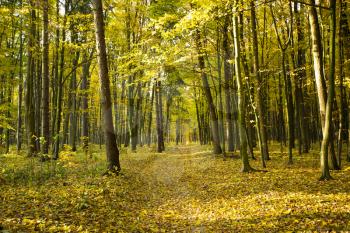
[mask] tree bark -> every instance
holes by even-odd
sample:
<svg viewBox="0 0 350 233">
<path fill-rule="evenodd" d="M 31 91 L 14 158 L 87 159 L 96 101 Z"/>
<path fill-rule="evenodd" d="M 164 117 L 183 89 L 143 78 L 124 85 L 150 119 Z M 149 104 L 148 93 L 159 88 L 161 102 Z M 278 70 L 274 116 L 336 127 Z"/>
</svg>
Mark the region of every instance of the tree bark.
<svg viewBox="0 0 350 233">
<path fill-rule="evenodd" d="M 241 72 L 241 54 L 239 36 L 240 35 L 239 30 L 237 15 L 236 16 L 237 10 L 237 3 L 233 10 L 233 29 L 234 37 L 235 59 L 235 67 L 237 84 L 238 102 L 238 119 L 240 136 L 240 153 L 242 161 L 242 172 L 250 172 L 255 170 L 250 166 L 247 151 L 247 139 L 246 135 L 245 116 L 245 96 L 243 88 L 243 84 Z"/>
<path fill-rule="evenodd" d="M 296 14 L 296 18 L 297 40 L 297 70 L 298 68 L 297 75 L 297 80 L 295 89 L 296 97 L 296 103 L 299 115 L 299 124 L 301 140 L 298 144 L 302 144 L 299 147 L 300 153 L 308 153 L 310 145 L 309 144 L 309 140 L 307 132 L 307 126 L 308 120 L 306 116 L 305 106 L 304 93 L 303 93 L 306 75 L 306 62 L 305 49 L 303 48 L 304 38 L 305 36 L 303 30 L 301 18 L 302 15 L 299 8 L 297 3 L 294 3 L 294 10 Z"/>
<path fill-rule="evenodd" d="M 36 12 L 34 8 L 34 2 L 30 1 L 31 10 L 30 11 L 30 20 L 28 40 L 27 63 L 26 91 L 25 102 L 26 110 L 25 108 L 26 116 L 26 130 L 28 143 L 27 156 L 34 156 L 36 153 L 36 146 L 35 123 L 35 119 L 34 90 L 34 66 L 35 64 L 33 55 L 34 45 L 35 47 L 34 40 L 36 34 L 35 31 Z"/>
<path fill-rule="evenodd" d="M 332 178 L 330 174 L 328 160 L 328 150 L 330 138 L 331 125 L 332 115 L 331 116 L 334 94 L 334 85 L 335 51 L 335 12 L 336 0 L 330 0 L 331 17 L 330 24 L 330 70 L 329 79 L 328 94 L 328 98 L 326 95 L 326 87 L 323 70 L 323 64 L 322 53 L 323 51 L 321 43 L 321 36 L 320 32 L 317 12 L 315 6 L 315 0 L 310 0 L 310 4 L 313 5 L 309 7 L 309 16 L 311 31 L 313 49 L 312 51 L 314 63 L 314 69 L 317 89 L 318 95 L 322 127 L 323 137 L 321 147 L 320 157 L 321 169 L 322 174 L 320 178 L 322 180 L 326 180 Z"/>
<path fill-rule="evenodd" d="M 224 116 L 222 92 L 222 65 L 220 49 L 220 35 L 219 26 L 218 24 L 217 37 L 217 45 L 216 43 L 217 51 L 217 59 L 218 85 L 219 105 L 219 114 L 218 112 L 220 131 L 219 129 L 220 135 L 220 140 L 222 143 L 222 152 L 225 157 L 226 144 L 225 146 L 225 133 L 224 120 Z"/>
<path fill-rule="evenodd" d="M 49 4 L 48 0 L 44 0 L 43 3 L 43 59 L 43 66 L 42 89 L 42 136 L 44 140 L 41 145 L 42 153 L 44 154 L 48 154 L 49 150 L 50 141 L 49 136 L 50 138 L 50 124 L 49 95 L 50 80 L 49 77 L 49 49 L 48 26 L 49 20 L 48 18 Z"/>
<path fill-rule="evenodd" d="M 148 119 L 147 123 L 148 121 L 147 132 L 147 144 L 149 148 L 152 140 L 151 138 L 152 126 L 152 117 L 153 109 L 155 94 L 155 84 L 153 84 L 152 87 L 151 99 L 149 112 L 148 113 Z"/>
<path fill-rule="evenodd" d="M 226 112 L 225 117 L 227 125 L 227 143 L 228 141 L 227 149 L 230 153 L 234 151 L 233 127 L 233 120 L 231 104 L 232 105 L 231 97 L 230 88 L 232 81 L 232 75 L 231 68 L 229 62 L 231 58 L 231 52 L 229 47 L 228 30 L 230 19 L 229 15 L 226 15 L 223 30 L 223 40 L 224 62 L 224 80 L 225 102 L 225 108 Z"/>
<path fill-rule="evenodd" d="M 256 27 L 257 21 L 255 9 L 255 0 L 253 0 L 250 7 L 251 9 L 250 16 L 251 14 L 251 25 L 253 44 L 253 55 L 254 59 L 253 66 L 253 71 L 255 75 L 257 81 L 256 96 L 256 107 L 258 115 L 257 130 L 260 135 L 259 143 L 260 147 L 260 151 L 262 156 L 265 160 L 269 159 L 269 154 L 268 150 L 267 137 L 265 118 L 263 105 L 262 100 L 263 102 L 263 94 L 262 89 L 264 84 L 262 78 L 260 74 L 260 68 L 259 59 L 258 48 L 257 25 Z"/>
<path fill-rule="evenodd" d="M 88 60 L 87 53 L 84 53 L 83 60 L 83 69 L 81 79 L 81 87 L 82 93 L 83 91 L 81 102 L 82 100 L 82 119 L 81 126 L 82 130 L 81 132 L 83 144 L 83 148 L 85 152 L 86 153 L 87 153 L 89 145 L 89 127 L 88 106 L 88 94 L 87 92 L 89 88 L 89 82 L 88 78 L 89 74 L 89 70 L 91 62 L 89 61 Z M 91 52 L 90 57 L 93 56 Z"/>
<path fill-rule="evenodd" d="M 157 132 L 157 152 L 160 153 L 163 151 L 164 151 L 164 138 L 163 123 L 163 119 L 162 100 L 162 96 L 161 81 L 157 80 L 156 83 L 156 107 L 156 114 Z"/>
<path fill-rule="evenodd" d="M 117 172 L 118 173 L 121 169 L 119 159 L 119 152 L 116 141 L 116 137 L 114 132 L 112 110 L 112 105 L 108 72 L 108 65 L 105 40 L 104 27 L 103 15 L 102 0 L 95 0 L 94 19 L 95 27 L 96 43 L 96 47 L 98 58 L 99 74 L 101 97 L 101 101 L 104 119 L 104 127 L 106 148 L 106 152 L 108 165 L 107 167 L 109 171 Z"/>
<path fill-rule="evenodd" d="M 23 91 L 23 20 L 21 17 L 20 22 L 20 38 L 19 57 L 19 78 L 18 95 L 18 99 L 17 116 L 18 120 L 17 121 L 17 127 L 16 138 L 17 142 L 16 145 L 18 153 L 21 149 L 22 145 L 22 111 Z M 22 0 L 20 2 L 21 9 L 23 7 L 22 2 Z"/>
<path fill-rule="evenodd" d="M 54 137 L 54 153 L 53 157 L 54 159 L 58 159 L 59 155 L 60 145 L 60 133 L 62 116 L 62 110 L 63 88 L 63 78 L 65 63 L 64 65 L 65 59 L 64 61 L 65 53 L 65 46 L 66 34 L 65 30 L 67 18 L 66 19 L 66 14 L 69 8 L 69 2 L 65 2 L 65 13 L 63 21 L 62 38 L 61 47 L 60 45 L 59 64 L 59 74 L 57 71 L 57 87 L 56 108 L 55 122 Z M 57 3 L 57 7 L 59 7 L 59 3 Z M 59 32 L 58 31 L 57 36 L 59 36 Z M 57 70 L 58 68 L 58 63 L 57 65 Z"/>
<path fill-rule="evenodd" d="M 76 151 L 76 143 L 77 123 L 77 111 L 76 113 L 77 107 L 76 92 L 77 88 L 76 71 L 80 54 L 79 52 L 75 52 L 72 64 L 74 71 L 72 72 L 71 79 L 71 86 L 70 84 L 71 91 L 70 95 L 71 101 L 70 120 L 69 139 L 70 146 L 72 147 L 72 151 Z"/>
</svg>

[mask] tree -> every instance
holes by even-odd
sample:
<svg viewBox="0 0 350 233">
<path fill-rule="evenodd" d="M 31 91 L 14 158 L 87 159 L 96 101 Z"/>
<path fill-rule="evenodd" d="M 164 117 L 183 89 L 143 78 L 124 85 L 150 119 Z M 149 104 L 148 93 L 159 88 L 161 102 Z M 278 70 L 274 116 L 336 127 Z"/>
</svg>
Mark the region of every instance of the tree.
<svg viewBox="0 0 350 233">
<path fill-rule="evenodd" d="M 253 64 L 254 74 L 256 78 L 257 82 L 256 100 L 257 116 L 258 114 L 256 125 L 257 123 L 257 129 L 259 137 L 260 151 L 262 156 L 262 160 L 268 159 L 269 157 L 266 130 L 265 115 L 263 108 L 263 94 L 262 90 L 263 86 L 263 81 L 260 72 L 259 55 L 257 31 L 257 25 L 256 27 L 257 21 L 255 7 L 255 0 L 250 3 L 251 26 L 253 43 L 253 56 L 254 60 Z"/>
<path fill-rule="evenodd" d="M 99 74 L 101 97 L 101 101 L 103 113 L 104 121 L 104 129 L 106 145 L 106 151 L 108 166 L 108 170 L 110 171 L 119 173 L 121 169 L 119 158 L 119 152 L 116 141 L 116 138 L 113 125 L 112 106 L 109 78 L 108 75 L 108 66 L 106 48 L 103 15 L 102 0 L 95 0 L 94 2 L 95 6 L 94 13 L 95 30 L 96 38 L 96 47 L 98 60 L 99 70 Z"/>
<path fill-rule="evenodd" d="M 239 29 L 237 16 L 238 12 L 238 2 L 236 2 L 233 11 L 233 29 L 234 37 L 235 59 L 235 66 L 237 87 L 238 99 L 238 115 L 240 138 L 240 153 L 242 161 L 242 172 L 250 172 L 254 170 L 249 163 L 247 151 L 247 144 L 246 129 L 245 118 L 246 114 L 245 109 L 245 99 L 243 79 L 241 73 L 241 53 L 239 37 Z"/>
<path fill-rule="evenodd" d="M 327 97 L 325 80 L 324 78 L 322 54 L 323 50 L 321 42 L 321 36 L 317 13 L 314 0 L 310 0 L 309 12 L 309 16 L 311 31 L 313 50 L 313 57 L 315 77 L 317 86 L 322 128 L 323 137 L 321 147 L 320 157 L 322 174 L 320 178 L 322 180 L 332 179 L 329 169 L 328 158 L 328 150 L 330 138 L 331 129 L 332 113 L 331 115 L 334 95 L 334 83 L 335 61 L 335 50 L 336 16 L 336 0 L 330 0 L 330 27 L 330 57 L 329 55 L 330 62 L 328 92 L 328 97 Z"/>
<path fill-rule="evenodd" d="M 49 4 L 49 0 L 44 0 L 43 3 L 43 66 L 42 89 L 42 135 L 44 139 L 44 142 L 42 146 L 42 153 L 48 154 L 49 150 L 50 140 L 49 141 L 50 133 L 50 126 L 49 95 L 49 85 L 50 87 L 49 78 L 49 52 L 48 23 L 49 19 L 48 18 Z"/>
<path fill-rule="evenodd" d="M 30 156 L 34 156 L 36 153 L 36 137 L 39 135 L 35 135 L 35 120 L 34 89 L 34 70 L 35 62 L 33 52 L 35 49 L 35 38 L 36 32 L 35 28 L 36 18 L 36 11 L 34 7 L 34 3 L 30 0 L 30 21 L 28 37 L 27 50 L 27 64 L 26 87 L 25 105 L 26 119 L 26 127 L 28 144 L 27 155 Z"/>
</svg>

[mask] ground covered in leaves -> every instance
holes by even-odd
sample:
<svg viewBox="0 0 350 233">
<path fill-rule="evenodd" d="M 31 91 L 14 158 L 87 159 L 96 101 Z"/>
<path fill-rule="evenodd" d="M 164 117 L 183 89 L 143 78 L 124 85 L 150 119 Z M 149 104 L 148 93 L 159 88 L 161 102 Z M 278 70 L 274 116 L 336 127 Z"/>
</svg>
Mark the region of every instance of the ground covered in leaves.
<svg viewBox="0 0 350 233">
<path fill-rule="evenodd" d="M 350 231 L 350 173 L 349 164 L 345 162 L 343 171 L 332 171 L 335 180 L 324 182 L 318 181 L 319 173 L 317 153 L 300 156 L 295 156 L 295 164 L 287 167 L 287 157 L 278 153 L 272 154 L 272 160 L 268 162 L 268 172 L 259 172 L 244 174 L 240 172 L 241 162 L 238 158 L 225 159 L 211 155 L 209 151 L 200 146 L 174 146 L 162 154 L 157 154 L 146 148 L 135 154 L 121 154 L 122 174 L 118 176 L 101 176 L 105 167 L 104 154 L 97 151 L 90 158 L 81 153 L 64 153 L 59 161 L 39 162 L 37 158 L 33 159 L 14 154 L 0 155 L 0 226 L 3 232 L 30 232 L 34 231 L 49 232 L 240 232 L 337 231 Z M 260 161 L 252 161 L 252 167 L 260 168 Z"/>
</svg>

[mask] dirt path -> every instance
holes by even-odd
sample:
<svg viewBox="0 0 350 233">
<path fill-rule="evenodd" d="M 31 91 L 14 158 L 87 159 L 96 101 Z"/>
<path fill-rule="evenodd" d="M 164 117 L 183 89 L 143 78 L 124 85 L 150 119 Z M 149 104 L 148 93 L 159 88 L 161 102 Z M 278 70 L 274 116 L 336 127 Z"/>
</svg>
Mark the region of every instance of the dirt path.
<svg viewBox="0 0 350 233">
<path fill-rule="evenodd" d="M 96 154 L 93 159 L 86 159 L 81 153 L 58 161 L 55 176 L 34 184 L 22 183 L 14 184 L 10 183 L 0 186 L 0 225 L 12 232 L 176 232 L 274 232 L 297 231 L 350 231 L 350 169 L 331 173 L 336 180 L 322 183 L 317 181 L 319 173 L 314 157 L 307 155 L 295 158 L 295 164 L 291 167 L 286 165 L 287 158 L 276 154 L 268 164 L 268 172 L 245 174 L 240 172 L 241 163 L 240 159 L 223 159 L 215 156 L 200 146 L 169 147 L 166 152 L 161 154 L 150 152 L 148 148 L 141 149 L 137 154 L 121 154 L 121 163 L 124 171 L 121 176 L 101 177 L 105 167 L 102 154 Z M 13 167 L 8 175 L 24 179 L 34 174 L 32 168 L 37 165 L 36 176 L 44 178 L 48 171 L 53 167 L 15 156 L 2 158 L 0 166 Z M 260 161 L 250 161 L 253 167 L 259 168 Z M 344 167 L 350 167 L 347 162 Z"/>
</svg>

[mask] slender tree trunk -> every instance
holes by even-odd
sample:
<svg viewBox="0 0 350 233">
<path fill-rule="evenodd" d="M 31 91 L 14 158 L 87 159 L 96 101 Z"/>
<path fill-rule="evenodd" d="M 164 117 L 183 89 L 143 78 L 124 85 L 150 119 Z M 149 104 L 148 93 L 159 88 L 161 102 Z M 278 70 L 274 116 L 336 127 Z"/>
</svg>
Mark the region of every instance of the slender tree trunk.
<svg viewBox="0 0 350 233">
<path fill-rule="evenodd" d="M 20 38 L 19 57 L 19 78 L 18 95 L 18 99 L 17 118 L 18 118 L 17 123 L 17 129 L 16 136 L 17 144 L 16 144 L 18 153 L 21 149 L 22 145 L 22 111 L 23 91 L 23 20 L 21 16 L 20 23 Z M 23 7 L 22 2 L 22 0 L 20 2 L 21 9 Z"/>
<path fill-rule="evenodd" d="M 76 151 L 76 143 L 77 123 L 77 111 L 76 113 L 77 107 L 76 92 L 77 88 L 76 73 L 77 66 L 80 54 L 81 53 L 77 52 L 74 55 L 73 61 L 72 63 L 74 71 L 72 73 L 71 79 L 71 83 L 70 88 L 71 86 L 71 91 L 70 95 L 71 101 L 70 119 L 70 123 L 69 138 L 70 146 L 72 147 L 72 151 Z"/>
<path fill-rule="evenodd" d="M 194 98 L 195 102 L 196 114 L 197 123 L 199 139 L 200 145 L 201 145 L 205 144 L 203 142 L 203 135 L 202 130 L 203 132 L 202 125 L 202 121 L 200 117 L 199 98 L 198 100 L 199 96 L 198 98 L 196 91 L 196 88 L 194 88 Z"/>
<path fill-rule="evenodd" d="M 147 136 L 147 142 L 149 148 L 152 140 L 151 139 L 152 123 L 152 117 L 154 101 L 155 93 L 155 85 L 157 84 L 153 84 L 152 87 L 151 99 L 149 112 L 148 113 L 148 119 Z"/>
<path fill-rule="evenodd" d="M 61 48 L 59 56 L 59 70 L 57 82 L 57 94 L 56 101 L 57 99 L 56 108 L 55 125 L 54 136 L 55 140 L 54 141 L 54 153 L 53 157 L 54 159 L 58 159 L 59 155 L 60 145 L 60 133 L 62 116 L 62 110 L 63 88 L 63 78 L 64 70 L 65 64 L 64 66 L 65 46 L 66 34 L 65 30 L 67 18 L 66 19 L 66 14 L 69 8 L 69 3 L 71 2 L 67 1 L 69 2 L 65 2 L 65 14 L 63 22 L 62 36 L 62 40 L 60 48 Z"/>
<path fill-rule="evenodd" d="M 53 141 L 52 145 L 54 150 L 55 150 L 54 145 L 55 147 L 56 139 L 56 124 L 57 106 L 58 90 L 60 87 L 58 80 L 59 80 L 59 57 L 60 37 L 60 30 L 57 26 L 56 31 L 55 42 L 53 64 L 52 72 L 53 76 L 53 79 L 51 83 L 53 85 L 51 86 L 52 92 L 52 107 L 51 116 L 52 114 L 51 137 L 53 138 L 52 142 Z M 58 24 L 60 18 L 59 14 L 59 10 L 60 6 L 59 5 L 60 1 L 56 0 L 56 20 Z"/>
<path fill-rule="evenodd" d="M 260 68 L 259 59 L 258 48 L 257 25 L 256 27 L 257 21 L 255 9 L 255 0 L 251 1 L 251 26 L 252 30 L 253 48 L 253 57 L 254 55 L 253 70 L 257 81 L 256 102 L 256 107 L 258 115 L 257 124 L 257 130 L 260 135 L 259 143 L 260 149 L 261 154 L 263 159 L 269 159 L 269 154 L 268 149 L 267 138 L 265 118 L 263 105 L 262 100 L 263 102 L 263 94 L 262 89 L 264 84 L 262 78 L 260 74 Z"/>
<path fill-rule="evenodd" d="M 157 132 L 157 149 L 158 153 L 161 153 L 164 149 L 164 141 L 163 134 L 164 136 L 163 127 L 163 122 L 162 103 L 162 96 L 161 81 L 158 81 L 157 79 L 156 84 L 156 114 Z"/>
<path fill-rule="evenodd" d="M 220 35 L 219 28 L 218 26 L 217 35 L 217 59 L 218 78 L 219 88 L 218 86 L 219 102 L 219 115 L 218 113 L 219 118 L 220 132 L 222 144 L 222 152 L 224 155 L 225 156 L 226 145 L 225 144 L 225 135 L 224 118 L 223 114 L 224 112 L 223 108 L 222 93 L 222 66 L 220 48 Z"/>
<path fill-rule="evenodd" d="M 322 57 L 323 50 L 321 42 L 322 42 L 318 16 L 315 6 L 309 6 L 309 16 L 311 33 L 312 41 L 312 51 L 315 80 L 316 82 L 317 92 L 319 104 L 319 111 L 320 111 L 322 131 L 323 131 L 325 119 L 326 109 L 326 85 L 324 76 L 323 65 L 323 55 Z M 310 4 L 315 5 L 315 0 L 310 0 Z"/>
<path fill-rule="evenodd" d="M 223 31 L 223 40 L 224 62 L 224 78 L 225 104 L 225 108 L 226 112 L 225 117 L 227 125 L 227 138 L 228 146 L 227 150 L 231 152 L 235 151 L 234 150 L 233 127 L 233 120 L 231 104 L 232 105 L 231 97 L 230 88 L 232 81 L 232 77 L 231 68 L 229 62 L 229 61 L 231 57 L 231 52 L 229 46 L 228 32 L 228 28 L 230 20 L 230 16 L 228 14 L 225 18 L 224 26 Z"/>
<path fill-rule="evenodd" d="M 328 149 L 330 137 L 331 125 L 332 116 L 331 115 L 334 93 L 334 66 L 335 32 L 335 0 L 330 0 L 331 4 L 331 15 L 330 50 L 330 73 L 329 78 L 328 97 L 327 99 L 325 87 L 326 86 L 324 76 L 323 70 L 323 66 L 321 38 L 317 12 L 315 6 L 315 0 L 310 0 L 310 4 L 313 5 L 309 7 L 309 16 L 312 40 L 314 68 L 317 90 L 319 103 L 319 107 L 321 118 L 323 137 L 321 147 L 320 157 L 321 163 L 321 170 L 322 174 L 320 180 L 332 179 L 329 171 L 328 156 Z"/>
<path fill-rule="evenodd" d="M 141 100 L 142 102 L 141 96 L 142 98 L 141 91 L 141 83 L 139 82 L 137 86 L 136 93 L 137 94 L 136 105 L 136 106 L 131 107 L 134 109 L 131 109 L 133 113 L 133 118 L 130 124 L 132 125 L 131 130 L 131 150 L 135 152 L 136 152 L 136 147 L 138 142 L 139 134 L 138 136 L 139 128 L 139 120 L 141 113 L 140 114 L 141 106 Z"/>
<path fill-rule="evenodd" d="M 337 152 L 338 164 L 341 169 L 341 165 L 343 144 L 344 139 L 349 136 L 347 132 L 349 122 L 347 117 L 348 113 L 348 109 L 346 97 L 346 89 L 344 85 L 344 78 L 345 74 L 344 69 L 344 45 L 349 45 L 349 39 L 346 38 L 347 34 L 348 36 L 349 30 L 345 12 L 347 4 L 341 0 L 339 2 L 340 11 L 339 18 L 339 26 L 340 24 L 339 33 L 339 43 L 338 41 L 339 49 L 338 53 L 339 57 L 338 59 L 339 75 L 340 82 L 339 87 L 340 91 L 339 120 L 338 144 Z"/>
<path fill-rule="evenodd" d="M 233 26 L 234 39 L 235 57 L 235 67 L 237 84 L 238 102 L 238 119 L 239 123 L 240 141 L 240 151 L 242 162 L 242 172 L 249 172 L 255 170 L 250 166 L 247 151 L 247 139 L 246 135 L 245 116 L 245 96 L 243 88 L 243 84 L 241 72 L 241 54 L 239 36 L 240 35 L 239 30 L 237 15 L 236 16 L 237 10 L 237 1 L 235 8 L 234 6 Z"/>
<path fill-rule="evenodd" d="M 297 3 L 294 3 L 294 10 L 296 13 L 296 18 L 297 40 L 297 68 L 298 70 L 297 74 L 296 97 L 297 108 L 299 113 L 299 126 L 301 133 L 301 145 L 302 153 L 309 153 L 309 140 L 307 136 L 307 124 L 308 120 L 306 116 L 305 106 L 304 93 L 303 93 L 306 75 L 306 66 L 305 68 L 306 62 L 305 49 L 303 48 L 304 38 L 304 34 L 302 25 L 301 16 L 300 10 Z"/>
<path fill-rule="evenodd" d="M 335 93 L 335 83 L 334 79 L 335 73 L 335 52 L 336 18 L 336 0 L 330 0 L 330 39 L 329 44 L 330 42 L 329 53 L 329 75 L 328 94 L 326 108 L 325 123 L 322 142 L 321 147 L 321 166 L 322 174 L 320 178 L 322 180 L 326 180 L 331 179 L 331 177 L 328 166 L 328 148 L 330 137 L 330 135 L 332 132 L 331 126 L 332 122 L 332 111 L 333 101 Z"/>
<path fill-rule="evenodd" d="M 287 74 L 285 62 L 285 50 L 283 50 L 282 53 L 282 73 L 284 81 L 284 85 L 285 97 L 287 102 L 287 106 L 288 126 L 288 164 L 293 164 L 293 159 L 292 150 L 294 143 L 294 126 L 294 122 L 293 103 L 291 85 L 290 77 L 287 76 Z"/>
<path fill-rule="evenodd" d="M 30 29 L 28 37 L 27 67 L 26 88 L 25 104 L 26 108 L 26 130 L 28 143 L 27 156 L 34 156 L 36 153 L 36 141 L 35 128 L 35 124 L 34 93 L 34 63 L 35 65 L 33 53 L 35 37 L 36 34 L 35 29 L 36 14 L 33 2 L 30 1 L 31 10 L 30 11 L 30 23 L 29 27 Z"/>
<path fill-rule="evenodd" d="M 39 152 L 40 150 L 40 145 L 41 125 L 42 124 L 41 117 L 41 102 L 42 98 L 41 96 L 42 92 L 41 87 L 42 89 L 42 59 L 41 61 L 42 56 L 39 55 L 39 56 L 34 53 L 35 61 L 34 75 L 35 79 L 34 86 L 34 107 L 35 111 L 34 116 L 36 141 L 36 151 Z M 41 31 L 40 27 L 41 23 L 37 23 L 36 26 L 36 32 L 35 43 L 38 47 L 39 49 L 40 45 L 40 31 Z M 40 12 L 38 9 L 37 14 L 37 18 L 40 19 Z"/>
<path fill-rule="evenodd" d="M 104 127 L 106 146 L 106 151 L 108 166 L 108 170 L 112 171 L 116 171 L 118 173 L 121 169 L 119 159 L 119 151 L 116 142 L 116 137 L 114 132 L 112 110 L 112 103 L 111 99 L 110 86 L 108 74 L 108 65 L 106 49 L 104 30 L 103 12 L 102 1 L 100 0 L 95 0 L 94 19 L 95 24 L 96 44 L 96 48 L 98 57 L 99 73 L 100 86 L 101 92 L 101 96 L 104 119 Z"/>
<path fill-rule="evenodd" d="M 44 140 L 41 146 L 43 154 L 48 154 L 49 150 L 50 140 L 50 124 L 49 95 L 50 80 L 49 75 L 49 49 L 48 26 L 49 20 L 48 18 L 49 4 L 48 0 L 44 0 L 43 3 L 43 59 L 43 66 L 42 89 L 42 136 Z"/>
<path fill-rule="evenodd" d="M 88 100 L 88 94 L 87 92 L 89 88 L 89 82 L 88 78 L 89 74 L 89 70 L 91 62 L 89 61 L 88 60 L 87 54 L 85 51 L 83 58 L 83 69 L 81 79 L 82 79 L 81 84 L 81 89 L 83 93 L 82 96 L 82 124 L 81 122 L 82 132 L 83 148 L 85 152 L 86 153 L 87 153 L 89 145 L 89 129 Z M 90 56 L 91 58 L 92 54 L 92 52 Z"/>
<path fill-rule="evenodd" d="M 179 115 L 176 120 L 176 145 L 178 145 L 180 141 L 180 135 L 181 119 Z"/>
<path fill-rule="evenodd" d="M 172 91 L 171 89 L 167 95 L 166 106 L 166 112 L 165 129 L 166 140 L 169 144 L 170 140 L 170 124 L 171 116 L 170 111 L 172 104 L 173 99 Z"/>
<path fill-rule="evenodd" d="M 11 104 L 12 90 L 11 86 L 8 85 L 6 89 L 7 93 L 7 110 L 6 117 L 9 119 L 11 119 L 11 112 L 10 114 Z M 9 128 L 7 128 L 6 131 L 6 153 L 9 153 L 10 149 L 10 133 L 11 129 Z M 15 73 L 11 72 L 11 80 L 15 79 L 14 78 L 14 74 Z"/>
</svg>

